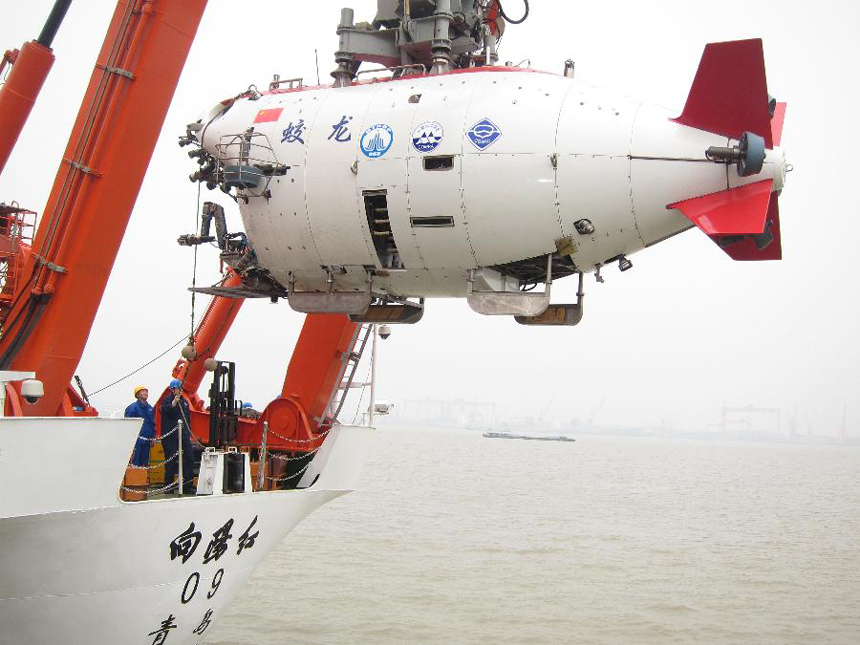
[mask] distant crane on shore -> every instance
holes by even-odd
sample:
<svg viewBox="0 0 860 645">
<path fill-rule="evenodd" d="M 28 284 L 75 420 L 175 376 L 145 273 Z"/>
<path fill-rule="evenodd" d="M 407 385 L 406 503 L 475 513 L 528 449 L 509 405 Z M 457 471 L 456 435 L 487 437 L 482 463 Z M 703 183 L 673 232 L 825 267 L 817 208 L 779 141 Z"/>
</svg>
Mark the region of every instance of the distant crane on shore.
<svg viewBox="0 0 860 645">
<path fill-rule="evenodd" d="M 776 434 L 781 435 L 781 411 L 777 408 L 758 407 L 751 405 L 743 407 L 732 407 L 723 405 L 721 412 L 721 420 L 719 424 L 716 424 L 724 434 L 728 432 L 730 425 L 742 425 L 746 431 L 753 431 L 753 415 L 758 414 L 774 414 L 776 421 Z"/>
</svg>

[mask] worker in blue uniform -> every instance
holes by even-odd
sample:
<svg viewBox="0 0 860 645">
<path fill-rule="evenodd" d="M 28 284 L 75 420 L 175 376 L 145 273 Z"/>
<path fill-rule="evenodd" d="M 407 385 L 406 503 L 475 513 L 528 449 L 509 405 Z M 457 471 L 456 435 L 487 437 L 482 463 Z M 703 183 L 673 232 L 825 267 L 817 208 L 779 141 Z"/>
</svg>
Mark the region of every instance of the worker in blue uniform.
<svg viewBox="0 0 860 645">
<path fill-rule="evenodd" d="M 247 401 L 242 404 L 240 412 L 240 416 L 253 419 L 257 419 L 261 416 L 259 411 L 255 410 L 252 403 Z"/>
<path fill-rule="evenodd" d="M 153 408 L 148 402 L 148 388 L 139 384 L 134 389 L 135 401 L 125 409 L 124 414 L 125 418 L 142 418 L 143 422 L 133 451 L 132 464 L 139 467 L 147 467 L 149 462 L 150 449 L 152 441 L 155 437 L 154 414 Z"/>
<path fill-rule="evenodd" d="M 160 407 L 161 417 L 160 426 L 165 459 L 165 485 L 171 484 L 177 476 L 179 467 L 177 454 L 179 446 L 179 431 L 174 431 L 182 421 L 182 457 L 184 485 L 183 489 L 185 493 L 193 492 L 193 467 L 194 461 L 190 429 L 190 416 L 188 404 L 182 395 L 182 382 L 178 379 L 173 379 L 170 383 L 170 392 L 164 398 Z M 175 490 L 179 490 L 178 485 Z"/>
</svg>

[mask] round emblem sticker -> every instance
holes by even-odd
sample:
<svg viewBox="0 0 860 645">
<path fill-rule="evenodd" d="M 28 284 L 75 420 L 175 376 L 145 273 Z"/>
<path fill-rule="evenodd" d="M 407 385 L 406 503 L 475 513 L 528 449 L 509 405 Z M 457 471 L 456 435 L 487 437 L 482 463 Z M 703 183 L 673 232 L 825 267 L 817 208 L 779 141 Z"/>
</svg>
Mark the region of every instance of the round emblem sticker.
<svg viewBox="0 0 860 645">
<path fill-rule="evenodd" d="M 368 128 L 362 135 L 360 141 L 360 147 L 364 155 L 370 158 L 378 158 L 384 155 L 389 149 L 393 142 L 393 132 L 392 128 L 385 124 L 377 124 Z"/>
<path fill-rule="evenodd" d="M 431 152 L 438 146 L 443 137 L 443 127 L 438 122 L 432 121 L 423 123 L 415 128 L 412 133 L 412 142 L 414 147 L 421 152 Z"/>
</svg>

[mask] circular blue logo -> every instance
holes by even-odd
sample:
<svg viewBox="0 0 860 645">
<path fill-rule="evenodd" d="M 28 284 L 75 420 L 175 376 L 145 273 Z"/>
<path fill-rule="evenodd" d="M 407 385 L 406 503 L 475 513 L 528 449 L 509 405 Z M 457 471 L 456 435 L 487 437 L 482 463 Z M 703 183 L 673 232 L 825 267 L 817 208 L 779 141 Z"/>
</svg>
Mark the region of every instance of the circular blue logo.
<svg viewBox="0 0 860 645">
<path fill-rule="evenodd" d="M 384 155 L 392 145 L 394 136 L 392 128 L 385 124 L 377 124 L 368 128 L 362 135 L 360 141 L 360 147 L 364 155 L 370 158 L 378 158 Z"/>
<path fill-rule="evenodd" d="M 412 142 L 414 147 L 421 152 L 430 152 L 437 148 L 443 137 L 443 127 L 438 122 L 432 121 L 423 123 L 415 128 L 412 133 Z"/>
</svg>

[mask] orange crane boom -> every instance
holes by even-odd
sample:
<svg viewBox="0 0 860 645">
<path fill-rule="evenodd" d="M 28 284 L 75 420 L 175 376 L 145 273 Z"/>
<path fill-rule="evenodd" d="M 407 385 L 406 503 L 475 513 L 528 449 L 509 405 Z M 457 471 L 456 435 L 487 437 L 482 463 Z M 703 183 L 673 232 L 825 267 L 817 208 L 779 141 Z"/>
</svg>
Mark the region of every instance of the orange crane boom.
<svg viewBox="0 0 860 645">
<path fill-rule="evenodd" d="M 44 82 L 54 62 L 54 57 L 51 47 L 55 35 L 69 7 L 71 0 L 57 0 L 49 17 L 40 35 L 36 40 L 25 43 L 20 50 L 6 51 L 0 64 L 0 73 L 7 64 L 12 64 L 12 69 L 6 81 L 0 89 L 0 116 L 4 125 L 0 130 L 0 173 L 3 170 L 22 130 Z"/>
<path fill-rule="evenodd" d="M 45 395 L 37 404 L 22 406 L 16 392 L 10 390 L 6 406 L 12 414 L 39 416 L 97 414 L 68 386 L 78 364 L 167 111 L 207 0 L 119 0 L 83 101 L 30 253 L 21 253 L 15 276 L 13 292 L 4 299 L 0 351 L 0 369 L 34 371 L 44 384 Z M 339 387 L 360 327 L 344 315 L 308 315 L 288 368 L 281 395 L 267 406 L 258 422 L 241 418 L 236 443 L 259 443 L 264 422 L 277 434 L 270 438 L 271 447 L 306 451 L 324 438 L 327 409 Z M 6 161 L 53 60 L 49 45 L 70 0 L 59 0 L 39 40 L 24 46 L 0 101 L 0 116 L 12 115 L 0 127 L 0 166 Z M 201 439 L 208 440 L 209 414 L 197 392 L 205 374 L 206 359 L 214 358 L 245 299 L 214 297 L 192 338 L 194 360 L 178 362 L 173 375 L 183 380 L 185 393 L 192 404 L 192 428 Z M 223 286 L 240 287 L 241 275 L 229 273 Z"/>
<path fill-rule="evenodd" d="M 37 404 L 25 407 L 26 415 L 47 416 L 62 414 L 68 385 L 79 362 L 138 193 L 180 75 L 206 5 L 206 0 L 159 1 L 149 0 L 119 0 L 33 243 L 33 252 L 22 273 L 20 286 L 5 322 L 0 345 L 0 369 L 33 370 L 44 383 L 45 395 Z"/>
</svg>

